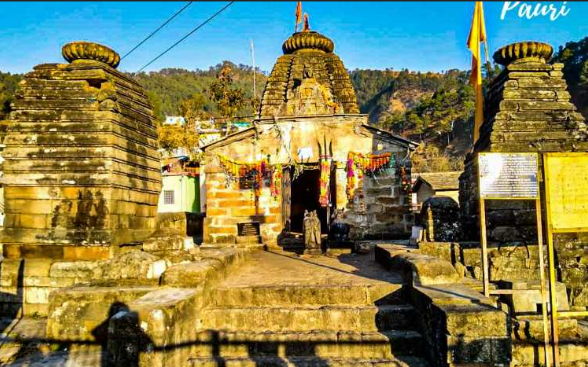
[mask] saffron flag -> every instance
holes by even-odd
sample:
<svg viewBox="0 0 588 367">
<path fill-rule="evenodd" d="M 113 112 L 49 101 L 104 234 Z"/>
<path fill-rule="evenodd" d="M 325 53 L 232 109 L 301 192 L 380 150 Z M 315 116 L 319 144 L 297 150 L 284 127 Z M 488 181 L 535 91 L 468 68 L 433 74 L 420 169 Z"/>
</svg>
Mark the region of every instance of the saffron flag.
<svg viewBox="0 0 588 367">
<path fill-rule="evenodd" d="M 298 1 L 296 10 L 295 14 L 296 18 L 295 25 L 295 32 L 296 32 L 298 28 L 298 23 L 299 25 L 302 21 L 302 6 L 301 1 Z"/>
<path fill-rule="evenodd" d="M 486 34 L 483 10 L 482 2 L 477 0 L 476 4 L 472 24 L 467 42 L 467 46 L 472 54 L 472 67 L 470 81 L 475 90 L 476 96 L 475 122 L 474 127 L 474 145 L 479 137 L 479 130 L 483 122 L 483 103 L 482 86 L 481 63 L 481 42 L 486 42 Z"/>
</svg>

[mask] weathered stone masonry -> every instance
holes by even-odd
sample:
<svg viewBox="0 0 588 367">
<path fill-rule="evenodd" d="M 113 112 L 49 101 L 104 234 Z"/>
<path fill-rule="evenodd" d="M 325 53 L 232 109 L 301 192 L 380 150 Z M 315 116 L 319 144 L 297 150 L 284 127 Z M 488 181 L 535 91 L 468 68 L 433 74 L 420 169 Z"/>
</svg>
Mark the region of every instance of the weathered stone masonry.
<svg viewBox="0 0 588 367">
<path fill-rule="evenodd" d="M 584 119 L 571 102 L 562 71 L 563 65 L 558 63 L 552 64 L 547 63 L 552 53 L 551 45 L 535 42 L 522 42 L 506 46 L 494 53 L 494 60 L 506 68 L 489 84 L 485 104 L 485 118 L 473 153 L 466 158 L 464 173 L 460 176 L 460 197 L 461 215 L 464 233 L 468 240 L 479 240 L 479 225 L 475 155 L 479 152 L 559 152 L 588 151 L 588 133 Z M 538 277 L 537 266 L 537 243 L 535 203 L 531 201 L 519 201 L 489 200 L 486 205 L 486 212 L 490 250 L 491 280 Z M 588 279 L 587 258 L 588 242 L 583 234 L 555 235 L 556 255 L 561 279 L 566 285 L 576 306 L 588 306 L 588 293 L 581 290 Z M 479 254 L 476 260 L 467 262 L 479 272 Z"/>
<path fill-rule="evenodd" d="M 116 70 L 120 57 L 113 51 L 97 44 L 73 43 L 63 47 L 63 54 L 70 64 L 40 64 L 25 76 L 16 95 L 5 144 L 4 176 L 6 212 L 3 235 L 4 255 L 1 272 L 2 291 L 8 300 L 24 302 L 31 312 L 45 312 L 49 292 L 57 287 L 69 286 L 92 277 L 92 271 L 69 271 L 75 262 L 82 264 L 89 260 L 106 260 L 115 255 L 118 245 L 146 239 L 155 229 L 158 196 L 161 186 L 160 165 L 157 153 L 157 139 L 151 106 L 141 87 L 133 80 Z M 17 295 L 19 281 L 24 283 L 24 295 Z"/>
<path fill-rule="evenodd" d="M 316 32 L 307 30 L 294 34 L 285 41 L 282 48 L 285 55 L 279 57 L 268 79 L 263 95 L 259 118 L 250 129 L 234 134 L 205 147 L 206 199 L 206 218 L 204 224 L 204 244 L 259 243 L 274 245 L 288 218 L 282 218 L 282 196 L 271 196 L 266 180 L 257 205 L 251 189 L 239 188 L 237 183 L 227 183 L 227 176 L 216 158 L 220 154 L 235 161 L 254 162 L 269 156 L 272 164 L 281 164 L 284 168 L 304 162 L 309 169 L 318 169 L 318 163 L 327 146 L 332 148 L 334 191 L 331 209 L 345 210 L 341 219 L 352 225 L 350 235 L 353 239 L 393 237 L 397 238 L 407 235 L 414 220 L 410 213 L 410 202 L 407 191 L 403 191 L 397 165 L 401 159 L 406 167 L 406 179 L 410 180 L 410 152 L 416 148 L 415 143 L 369 126 L 366 115 L 359 114 L 355 92 L 343 63 L 334 52 L 334 41 Z M 359 182 L 352 198 L 348 198 L 346 191 L 347 179 L 346 165 L 349 152 L 365 155 L 391 153 L 394 157 L 393 166 L 373 177 L 364 176 Z M 259 239 L 239 237 L 238 225 L 249 222 L 259 222 Z M 301 160 L 299 153 L 302 149 L 310 156 Z M 321 154 L 317 145 L 326 143 Z"/>
<path fill-rule="evenodd" d="M 494 56 L 495 61 L 505 66 L 504 71 L 489 83 L 484 110 L 484 123 L 481 128 L 479 140 L 475 144 L 474 153 L 466 157 L 466 169 L 460 180 L 460 201 L 466 229 L 469 239 L 478 239 L 478 224 L 477 189 L 475 154 L 479 152 L 549 152 L 588 151 L 587 128 L 582 117 L 570 101 L 570 95 L 566 90 L 567 86 L 562 73 L 563 64 L 546 64 L 552 53 L 551 45 L 530 42 L 525 55 L 521 43 L 508 46 L 496 52 Z M 534 203 L 498 201 L 489 201 L 487 205 L 488 229 L 489 239 L 498 241 L 522 239 L 536 241 L 536 235 L 533 230 L 535 223 Z M 531 44 L 537 44 L 534 49 Z"/>
</svg>

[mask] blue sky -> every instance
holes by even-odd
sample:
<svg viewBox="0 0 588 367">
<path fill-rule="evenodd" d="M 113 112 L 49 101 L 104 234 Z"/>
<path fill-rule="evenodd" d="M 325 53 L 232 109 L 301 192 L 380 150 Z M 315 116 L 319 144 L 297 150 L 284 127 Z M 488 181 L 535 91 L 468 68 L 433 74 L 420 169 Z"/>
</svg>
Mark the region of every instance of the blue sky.
<svg viewBox="0 0 588 367">
<path fill-rule="evenodd" d="M 388 68 L 424 71 L 439 71 L 454 68 L 467 69 L 470 64 L 470 56 L 465 46 L 474 6 L 474 2 L 303 2 L 303 11 L 309 12 L 311 29 L 319 31 L 334 40 L 336 53 L 341 57 L 348 69 L 363 68 L 381 69 Z M 38 63 L 62 62 L 60 51 L 62 45 L 73 40 L 86 40 L 106 44 L 123 55 L 186 3 L 179 2 L 2 2 L 0 14 L 0 71 L 27 72 Z M 270 71 L 281 50 L 282 43 L 293 31 L 296 2 L 236 2 L 218 17 L 145 70 L 158 70 L 165 67 L 196 68 L 207 68 L 224 60 L 230 60 L 236 63 L 251 64 L 249 39 L 255 42 L 256 63 L 262 70 Z M 499 19 L 504 2 L 484 2 L 489 46 L 491 52 L 508 43 L 524 40 L 536 40 L 550 43 L 555 47 L 588 36 L 588 2 L 566 2 L 569 14 L 553 21 L 543 17 L 529 19 L 517 17 L 516 10 L 508 13 L 504 20 Z M 223 6 L 226 2 L 194 2 L 191 6 L 121 63 L 119 68 L 126 71 L 136 71 L 170 45 Z M 559 8 L 563 2 L 542 2 Z"/>
</svg>

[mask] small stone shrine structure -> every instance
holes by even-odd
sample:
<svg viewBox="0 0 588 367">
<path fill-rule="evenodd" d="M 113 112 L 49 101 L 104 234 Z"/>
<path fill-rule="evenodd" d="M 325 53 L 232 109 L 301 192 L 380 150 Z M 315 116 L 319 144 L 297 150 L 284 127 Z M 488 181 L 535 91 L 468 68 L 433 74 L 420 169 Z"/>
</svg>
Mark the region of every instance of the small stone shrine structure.
<svg viewBox="0 0 588 367">
<path fill-rule="evenodd" d="M 583 118 L 570 101 L 570 95 L 566 90 L 567 86 L 562 73 L 563 64 L 547 64 L 553 52 L 551 45 L 538 42 L 518 42 L 501 48 L 493 56 L 495 61 L 504 66 L 504 70 L 489 83 L 484 110 L 484 122 L 480 129 L 480 136 L 475 145 L 473 153 L 466 157 L 464 173 L 460 176 L 460 203 L 465 230 L 470 230 L 466 234 L 471 240 L 479 240 L 479 230 L 476 153 L 481 152 L 557 152 L 588 151 L 588 131 Z M 495 200 L 487 202 L 488 238 L 492 241 L 510 241 L 517 240 L 536 241 L 536 219 L 533 202 Z"/>
<path fill-rule="evenodd" d="M 62 53 L 68 64 L 41 64 L 25 75 L 15 98 L 5 143 L 4 177 L 6 214 L 3 233 L 4 257 L 1 266 L 3 293 L 17 293 L 17 278 L 40 277 L 29 281 L 24 293 L 25 306 L 32 312 L 45 313 L 48 293 L 57 287 L 69 286 L 93 273 L 71 273 L 69 279 L 58 279 L 66 273 L 56 262 L 64 263 L 70 268 L 73 263 L 109 259 L 117 253 L 118 246 L 145 239 L 155 230 L 158 197 L 161 186 L 160 164 L 157 151 L 157 138 L 151 105 L 139 84 L 116 69 L 120 60 L 119 54 L 104 46 L 85 42 L 74 42 L 63 46 Z"/>
<path fill-rule="evenodd" d="M 369 126 L 366 115 L 359 114 L 355 93 L 344 65 L 335 53 L 333 41 L 319 33 L 306 29 L 293 35 L 283 43 L 283 55 L 279 57 L 269 77 L 263 96 L 259 118 L 254 121 L 253 126 L 204 147 L 205 155 L 206 218 L 204 224 L 204 244 L 242 244 L 261 243 L 275 245 L 279 234 L 290 231 L 301 233 L 304 211 L 317 211 L 323 234 L 328 233 L 329 219 L 335 209 L 345 209 L 341 219 L 351 225 L 351 238 L 378 237 L 399 237 L 409 233 L 414 219 L 410 211 L 410 153 L 416 147 L 415 143 Z"/>
<path fill-rule="evenodd" d="M 588 151 L 588 130 L 583 117 L 571 102 L 562 71 L 563 64 L 547 64 L 553 52 L 551 45 L 537 42 L 520 42 L 508 45 L 498 50 L 493 56 L 495 61 L 504 66 L 504 70 L 489 83 L 484 110 L 484 122 L 480 130 L 480 137 L 474 148 L 474 152 L 466 157 L 464 173 L 460 177 L 460 203 L 462 228 L 466 240 L 479 241 L 479 219 L 476 154 L 480 152 L 561 152 Z M 539 278 L 535 205 L 534 201 L 488 200 L 486 204 L 487 232 L 489 244 L 490 277 L 492 281 L 531 280 Z M 580 307 L 588 307 L 588 292 L 583 292 L 588 276 L 585 250 L 588 246 L 588 238 L 583 234 L 561 234 L 554 237 L 555 249 L 562 282 L 568 287 L 572 305 Z M 481 274 L 478 244 L 468 250 L 464 242 L 461 252 L 467 268 Z"/>
</svg>

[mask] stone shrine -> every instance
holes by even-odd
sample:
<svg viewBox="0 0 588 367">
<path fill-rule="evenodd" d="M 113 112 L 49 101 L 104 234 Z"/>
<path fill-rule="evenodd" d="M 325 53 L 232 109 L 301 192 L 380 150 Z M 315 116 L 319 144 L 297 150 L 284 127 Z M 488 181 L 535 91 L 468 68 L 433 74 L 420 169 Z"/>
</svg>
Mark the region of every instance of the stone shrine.
<svg viewBox="0 0 588 367">
<path fill-rule="evenodd" d="M 477 190 L 477 165 L 475 159 L 477 152 L 557 152 L 588 151 L 588 130 L 583 117 L 571 102 L 562 71 L 563 64 L 547 64 L 553 52 L 551 45 L 538 42 L 520 42 L 508 45 L 498 50 L 493 56 L 495 61 L 504 66 L 504 70 L 489 83 L 484 108 L 484 122 L 480 128 L 480 139 L 476 142 L 473 152 L 466 157 L 464 173 L 460 176 L 460 205 L 462 212 L 463 226 L 467 239 L 479 240 L 479 229 Z M 489 241 L 515 241 L 520 240 L 535 243 L 536 239 L 534 202 L 496 200 L 487 202 L 488 237 Z"/>
<path fill-rule="evenodd" d="M 63 46 L 63 56 L 70 64 L 41 64 L 25 76 L 15 100 L 6 139 L 4 174 L 6 213 L 3 238 L 5 258 L 48 258 L 78 260 L 104 259 L 112 256 L 112 246 L 145 239 L 155 228 L 158 195 L 161 187 L 160 166 L 157 150 L 157 138 L 151 106 L 142 88 L 133 80 L 116 70 L 121 57 L 105 46 L 82 42 L 75 42 Z"/>
<path fill-rule="evenodd" d="M 284 55 L 279 57 L 268 79 L 262 99 L 259 118 L 254 121 L 253 127 L 230 135 L 205 147 L 205 161 L 204 168 L 206 217 L 204 223 L 204 243 L 208 245 L 239 244 L 244 246 L 261 243 L 276 247 L 279 236 L 302 232 L 302 223 L 305 210 L 317 212 L 324 235 L 328 234 L 332 212 L 341 210 L 340 221 L 349 224 L 351 239 L 372 238 L 398 238 L 410 232 L 414 219 L 410 211 L 410 202 L 406 182 L 410 181 L 410 155 L 417 145 L 410 141 L 370 126 L 366 115 L 359 114 L 356 96 L 348 74 L 339 57 L 335 54 L 333 41 L 317 32 L 306 29 L 294 34 L 285 41 L 282 48 Z M 244 232 L 242 228 L 255 228 L 254 232 Z"/>
<path fill-rule="evenodd" d="M 161 182 L 157 137 L 151 105 L 141 86 L 135 81 L 116 69 L 120 59 L 118 54 L 105 46 L 84 42 L 74 42 L 63 46 L 62 53 L 68 64 L 40 64 L 24 76 L 14 101 L 6 138 L 3 164 L 6 214 L 3 232 L 3 258 L 0 264 L 1 296 L 0 303 L 4 311 L 43 315 L 48 313 L 49 294 L 56 289 L 91 281 L 106 281 L 118 278 L 133 278 L 133 272 L 127 268 L 136 265 L 145 276 L 152 269 L 153 258 L 142 252 L 136 259 L 117 260 L 113 258 L 138 246 L 139 241 L 147 239 L 156 228 L 157 205 Z"/>
<path fill-rule="evenodd" d="M 460 202 L 462 229 L 466 240 L 479 241 L 479 226 L 477 188 L 477 166 L 475 158 L 477 152 L 588 152 L 588 130 L 583 117 L 571 102 L 562 71 L 563 63 L 547 64 L 553 52 L 551 45 L 538 42 L 520 42 L 508 45 L 498 50 L 494 55 L 494 60 L 504 66 L 504 70 L 489 83 L 484 112 L 484 121 L 473 153 L 466 157 L 465 170 L 460 179 Z M 539 278 L 535 201 L 487 200 L 486 205 L 487 231 L 490 248 L 490 280 L 495 281 L 533 281 Z M 559 281 L 564 282 L 570 295 L 570 306 L 582 309 L 588 306 L 588 292 L 584 290 L 588 277 L 586 250 L 588 246 L 588 239 L 584 233 L 554 235 L 557 265 L 560 275 Z M 461 249 L 463 265 L 480 278 L 481 267 L 477 245 L 463 243 Z M 539 156 L 539 168 L 543 164 Z"/>
</svg>

